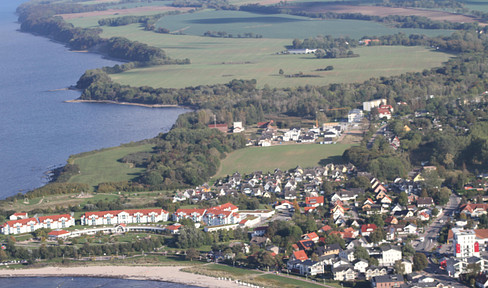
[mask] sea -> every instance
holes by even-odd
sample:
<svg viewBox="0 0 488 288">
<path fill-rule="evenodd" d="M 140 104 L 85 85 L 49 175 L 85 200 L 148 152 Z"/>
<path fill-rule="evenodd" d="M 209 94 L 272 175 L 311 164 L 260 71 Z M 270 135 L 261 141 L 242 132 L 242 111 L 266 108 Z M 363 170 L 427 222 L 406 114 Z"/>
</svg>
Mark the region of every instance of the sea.
<svg viewBox="0 0 488 288">
<path fill-rule="evenodd" d="M 198 286 L 191 286 L 182 284 L 166 282 L 152 281 L 128 280 L 123 279 L 107 278 L 79 277 L 23 277 L 19 278 L 0 278 L 0 287 L 5 288 L 33 287 L 40 288 L 95 288 L 102 287 L 107 288 L 111 287 L 124 288 L 193 288 Z"/>
<path fill-rule="evenodd" d="M 65 103 L 80 96 L 80 92 L 65 89 L 75 84 L 79 78 L 86 70 L 106 66 L 111 66 L 120 63 L 97 54 L 71 51 L 63 45 L 42 37 L 20 32 L 15 10 L 24 0 L 0 0 L 0 192 L 0 199 L 40 187 L 48 181 L 46 174 L 51 169 L 65 164 L 70 155 L 103 148 L 117 146 L 123 143 L 151 138 L 170 129 L 179 115 L 189 110 L 178 108 L 151 108 L 110 104 L 80 103 Z"/>
</svg>

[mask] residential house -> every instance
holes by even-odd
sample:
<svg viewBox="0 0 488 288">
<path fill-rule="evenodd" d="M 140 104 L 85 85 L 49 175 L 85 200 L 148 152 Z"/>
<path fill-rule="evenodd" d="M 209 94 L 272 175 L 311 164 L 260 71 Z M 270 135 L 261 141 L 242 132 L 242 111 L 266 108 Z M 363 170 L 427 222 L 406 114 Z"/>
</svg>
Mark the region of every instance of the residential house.
<svg viewBox="0 0 488 288">
<path fill-rule="evenodd" d="M 332 268 L 332 273 L 335 281 L 352 281 L 356 279 L 358 275 L 358 274 L 353 268 L 351 265 L 343 265 L 345 266 L 341 266 L 334 268 Z"/>
<path fill-rule="evenodd" d="M 364 236 L 368 236 L 377 229 L 377 226 L 374 224 L 365 224 L 361 226 L 361 234 L 364 238 Z"/>
<path fill-rule="evenodd" d="M 479 217 L 482 215 L 483 215 L 487 214 L 488 208 L 488 204 L 473 204 L 469 203 L 467 204 L 461 205 L 460 209 L 460 213 L 462 213 L 468 216 L 473 217 Z"/>
<path fill-rule="evenodd" d="M 404 279 L 402 275 L 396 274 L 392 274 L 390 275 L 376 276 L 372 278 L 372 287 L 375 288 L 381 288 L 400 287 L 403 283 L 404 285 Z"/>
<path fill-rule="evenodd" d="M 41 228 L 57 229 L 66 228 L 72 226 L 75 224 L 73 216 L 67 214 L 59 215 L 44 216 L 36 218 L 33 217 L 29 218 L 21 218 L 27 216 L 27 214 L 24 216 L 16 216 L 17 220 L 6 221 L 0 228 L 1 233 L 7 235 L 14 234 L 29 233 Z"/>
<path fill-rule="evenodd" d="M 381 251 L 381 257 L 379 260 L 381 266 L 393 266 L 396 261 L 402 259 L 402 252 L 400 248 L 400 247 L 392 245 L 384 245 L 380 247 Z"/>
<path fill-rule="evenodd" d="M 350 262 L 354 261 L 356 259 L 354 255 L 354 249 L 346 249 L 348 250 L 343 250 L 339 253 L 339 257 L 342 259 L 344 259 Z"/>
<path fill-rule="evenodd" d="M 64 229 L 75 225 L 75 220 L 71 215 L 67 214 L 63 214 L 61 215 L 55 215 L 38 217 L 39 223 L 42 228 L 51 229 Z"/>
<path fill-rule="evenodd" d="M 173 221 L 178 222 L 183 219 L 189 219 L 196 223 L 201 222 L 206 211 L 206 209 L 179 209 L 174 213 L 173 214 Z"/>
<path fill-rule="evenodd" d="M 294 206 L 292 202 L 285 200 L 284 200 L 279 203 L 281 204 L 276 205 L 275 208 L 277 210 L 288 210 L 292 208 L 294 207 L 292 206 Z"/>
<path fill-rule="evenodd" d="M 419 197 L 417 200 L 417 207 L 429 207 L 434 206 L 434 202 L 432 198 L 430 197 Z"/>
<path fill-rule="evenodd" d="M 363 117 L 363 111 L 359 109 L 353 109 L 348 112 L 348 123 L 357 123 L 361 122 L 361 121 Z"/>
<path fill-rule="evenodd" d="M 324 197 L 322 196 L 318 196 L 320 197 L 306 197 L 306 206 L 309 207 L 316 207 L 323 206 L 324 204 Z"/>
<path fill-rule="evenodd" d="M 374 277 L 380 276 L 387 275 L 387 269 L 384 267 L 370 266 L 366 268 L 364 272 L 366 281 L 367 280 L 369 280 Z"/>
<path fill-rule="evenodd" d="M 358 271 L 362 273 L 365 273 L 369 265 L 368 261 L 367 261 L 363 259 L 359 259 L 355 261 L 354 262 L 353 264 L 354 270 Z"/>
<path fill-rule="evenodd" d="M 290 258 L 290 260 L 295 260 L 304 261 L 309 259 L 305 251 L 303 250 L 297 250 L 299 251 L 294 251 Z"/>
</svg>

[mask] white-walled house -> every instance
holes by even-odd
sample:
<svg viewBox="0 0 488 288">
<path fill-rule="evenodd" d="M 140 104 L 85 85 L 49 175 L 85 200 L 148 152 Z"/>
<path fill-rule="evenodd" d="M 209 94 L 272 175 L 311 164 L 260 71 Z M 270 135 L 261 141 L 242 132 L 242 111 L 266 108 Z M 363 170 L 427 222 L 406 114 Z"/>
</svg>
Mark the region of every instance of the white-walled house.
<svg viewBox="0 0 488 288">
<path fill-rule="evenodd" d="M 99 225 L 114 225 L 119 224 L 142 223 L 155 223 L 161 221 L 168 221 L 169 213 L 162 209 L 132 209 L 128 210 L 117 210 L 109 211 L 87 212 L 81 216 L 81 225 L 90 225 L 94 226 Z"/>
<path fill-rule="evenodd" d="M 33 232 L 38 229 L 44 228 L 51 229 L 57 229 L 70 227 L 75 225 L 75 220 L 71 215 L 67 214 L 58 215 L 44 216 L 36 218 L 33 217 L 29 218 L 19 218 L 15 220 L 8 221 L 1 226 L 1 233 L 6 235 L 15 234 L 29 233 Z"/>
</svg>

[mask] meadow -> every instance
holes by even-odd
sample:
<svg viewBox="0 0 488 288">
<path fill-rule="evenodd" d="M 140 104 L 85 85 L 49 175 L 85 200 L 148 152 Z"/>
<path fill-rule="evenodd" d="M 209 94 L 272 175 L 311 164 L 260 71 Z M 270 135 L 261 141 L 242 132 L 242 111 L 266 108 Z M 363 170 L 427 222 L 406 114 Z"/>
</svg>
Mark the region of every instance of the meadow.
<svg viewBox="0 0 488 288">
<path fill-rule="evenodd" d="M 73 157 L 73 163 L 78 165 L 80 169 L 80 174 L 72 176 L 69 181 L 71 183 L 85 183 L 93 187 L 97 186 L 99 183 L 108 182 L 113 182 L 128 181 L 140 175 L 144 170 L 143 168 L 132 167 L 132 164 L 121 163 L 118 160 L 129 154 L 144 151 L 150 152 L 152 147 L 149 143 L 142 145 L 128 147 L 126 146 L 121 146 L 107 149 L 97 152 L 82 156 Z"/>
<path fill-rule="evenodd" d="M 304 168 L 325 165 L 332 162 L 336 163 L 340 163 L 343 152 L 353 145 L 339 144 L 322 145 L 316 144 L 292 144 L 290 145 L 279 145 L 268 147 L 251 147 L 237 150 L 229 154 L 221 163 L 220 169 L 213 178 L 219 178 L 231 175 L 237 171 L 241 173 L 249 173 L 254 171 L 273 172 L 277 167 L 284 171 L 295 168 L 299 165 Z"/>
</svg>

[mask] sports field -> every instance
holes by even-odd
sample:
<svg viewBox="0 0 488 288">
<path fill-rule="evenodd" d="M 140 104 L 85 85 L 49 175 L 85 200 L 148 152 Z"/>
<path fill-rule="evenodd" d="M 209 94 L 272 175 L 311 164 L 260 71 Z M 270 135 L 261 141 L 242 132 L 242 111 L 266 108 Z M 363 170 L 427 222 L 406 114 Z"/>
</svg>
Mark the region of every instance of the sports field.
<svg viewBox="0 0 488 288">
<path fill-rule="evenodd" d="M 150 152 L 152 146 L 148 144 L 131 147 L 121 146 L 107 149 L 89 154 L 84 156 L 74 157 L 74 163 L 79 166 L 81 173 L 70 178 L 68 182 L 75 183 L 85 183 L 91 186 L 96 186 L 100 183 L 107 182 L 113 182 L 128 181 L 138 176 L 145 169 L 141 168 L 130 167 L 132 165 L 119 162 L 118 160 L 129 154 L 144 151 Z"/>
<path fill-rule="evenodd" d="M 340 163 L 343 152 L 352 145 L 338 144 L 323 145 L 315 144 L 293 144 L 291 145 L 280 145 L 268 147 L 253 147 L 237 150 L 231 153 L 222 161 L 220 169 L 213 178 L 218 178 L 233 174 L 237 171 L 241 173 L 248 173 L 256 171 L 272 172 L 277 168 L 284 170 L 288 170 L 299 165 L 304 168 L 309 167 L 313 167 L 333 162 Z"/>
</svg>

